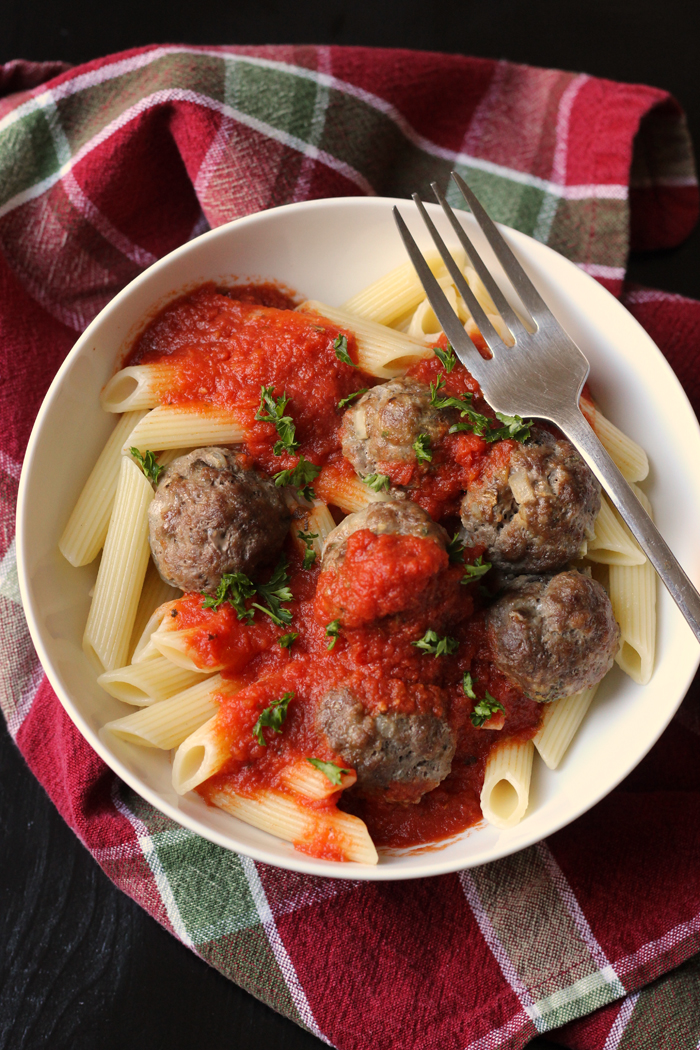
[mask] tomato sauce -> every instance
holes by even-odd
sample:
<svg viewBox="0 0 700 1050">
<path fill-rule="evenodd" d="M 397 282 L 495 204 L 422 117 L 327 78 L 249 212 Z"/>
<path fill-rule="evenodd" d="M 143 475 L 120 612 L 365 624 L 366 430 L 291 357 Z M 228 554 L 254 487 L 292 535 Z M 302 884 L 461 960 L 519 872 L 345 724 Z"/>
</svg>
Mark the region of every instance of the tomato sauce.
<svg viewBox="0 0 700 1050">
<path fill-rule="evenodd" d="M 540 723 L 541 706 L 528 700 L 491 664 L 482 613 L 485 580 L 464 583 L 464 572 L 433 539 L 359 531 L 351 535 L 340 571 L 302 567 L 303 547 L 290 536 L 284 549 L 292 601 L 284 603 L 292 624 L 279 626 L 248 598 L 242 611 L 227 601 L 208 609 L 201 594 L 187 594 L 173 605 L 173 627 L 192 630 L 190 643 L 201 667 L 220 668 L 239 690 L 222 698 L 216 729 L 229 748 L 227 764 L 197 790 L 209 800 L 223 787 L 250 796 L 262 787 L 283 789 L 289 763 L 311 757 L 346 767 L 316 727 L 318 706 L 327 692 L 342 685 L 361 698 L 366 711 L 430 712 L 447 720 L 458 744 L 449 777 L 417 802 L 360 797 L 358 790 L 334 791 L 321 801 L 303 801 L 310 810 L 341 808 L 362 817 L 377 845 L 403 847 L 438 841 L 463 830 L 480 820 L 479 796 L 489 750 L 504 737 L 532 737 Z M 207 405 L 230 411 L 247 431 L 244 449 L 258 467 L 271 474 L 294 466 L 302 455 L 324 470 L 315 481 L 317 495 L 323 499 L 334 476 L 355 477 L 340 448 L 341 399 L 378 381 L 336 357 L 334 341 L 345 334 L 350 360 L 357 362 L 354 336 L 320 316 L 292 310 L 293 298 L 272 286 L 247 286 L 228 292 L 207 284 L 168 305 L 143 331 L 126 362 L 173 364 L 175 380 L 162 392 L 161 403 L 195 407 Z M 386 472 L 437 520 L 449 525 L 457 518 L 462 492 L 486 469 L 511 453 L 512 441 L 488 443 L 473 434 L 455 433 L 435 444 L 429 469 L 407 475 L 404 465 L 386 464 Z M 425 384 L 443 379 L 446 396 L 471 391 L 476 410 L 492 417 L 475 381 L 458 362 L 448 374 L 435 356 L 416 364 L 408 373 Z M 294 454 L 272 451 L 278 435 L 272 423 L 256 420 L 263 386 L 289 398 L 284 412 L 293 418 L 299 447 Z M 503 729 L 474 728 L 469 718 L 475 702 L 464 695 L 463 676 L 469 670 L 478 700 L 488 691 L 506 709 Z M 298 846 L 316 856 L 343 859 L 342 849 L 329 833 Z M 254 731 L 263 712 L 287 696 L 281 732 L 269 726 Z M 416 645 L 429 630 L 450 639 L 449 650 L 437 655 Z M 483 551 L 469 548 L 463 556 L 469 565 Z M 290 631 L 298 635 L 289 648 L 278 644 Z M 273 571 L 270 567 L 254 582 L 263 584 Z M 326 631 L 337 620 L 336 633 Z"/>
</svg>

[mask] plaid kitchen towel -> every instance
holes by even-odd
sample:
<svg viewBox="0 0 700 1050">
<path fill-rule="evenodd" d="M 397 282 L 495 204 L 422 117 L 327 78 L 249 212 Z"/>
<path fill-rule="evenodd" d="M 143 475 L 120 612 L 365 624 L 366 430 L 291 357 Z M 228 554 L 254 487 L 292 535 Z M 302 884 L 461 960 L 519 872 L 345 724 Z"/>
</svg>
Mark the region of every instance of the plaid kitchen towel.
<svg viewBox="0 0 700 1050">
<path fill-rule="evenodd" d="M 0 74 L 0 308 L 0 700 L 12 736 L 60 811 L 110 877 L 191 949 L 233 980 L 325 1041 L 345 1050 L 519 1049 L 538 1033 L 556 1032 L 556 1038 L 583 1050 L 697 1047 L 700 1034 L 700 691 L 695 687 L 659 743 L 626 782 L 590 812 L 549 840 L 489 866 L 419 882 L 366 884 L 314 878 L 270 868 L 216 847 L 172 823 L 119 782 L 77 733 L 47 683 L 31 646 L 19 601 L 13 543 L 16 489 L 29 430 L 48 384 L 78 334 L 118 290 L 160 256 L 210 226 L 274 205 L 317 197 L 353 194 L 406 195 L 457 168 L 497 218 L 553 246 L 618 293 L 661 346 L 697 407 L 700 403 L 700 304 L 667 294 L 622 288 L 629 243 L 646 248 L 674 245 L 688 233 L 698 216 L 698 189 L 683 115 L 672 98 L 660 90 L 500 62 L 412 52 L 313 47 L 216 48 L 159 46 L 114 56 L 68 71 L 13 63 Z"/>
</svg>

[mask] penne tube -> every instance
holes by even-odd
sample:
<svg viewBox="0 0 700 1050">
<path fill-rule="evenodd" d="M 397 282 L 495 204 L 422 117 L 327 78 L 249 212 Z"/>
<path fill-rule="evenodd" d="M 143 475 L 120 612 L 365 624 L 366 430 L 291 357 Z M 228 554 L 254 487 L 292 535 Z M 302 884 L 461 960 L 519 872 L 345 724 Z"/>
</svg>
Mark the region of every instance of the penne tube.
<svg viewBox="0 0 700 1050">
<path fill-rule="evenodd" d="M 387 491 L 376 492 L 367 485 L 358 477 L 350 477 L 330 466 L 325 466 L 314 482 L 314 488 L 317 494 L 326 504 L 330 504 L 339 508 L 347 513 L 351 513 L 365 508 L 369 503 L 386 501 L 392 498 Z"/>
<path fill-rule="evenodd" d="M 648 476 L 649 466 L 647 454 L 640 446 L 611 423 L 598 409 L 593 403 L 583 396 L 580 401 L 581 410 L 605 448 L 627 481 L 636 482 L 643 480 Z"/>
<path fill-rule="evenodd" d="M 197 661 L 197 651 L 191 646 L 191 641 L 201 630 L 197 627 L 174 630 L 169 627 L 169 618 L 165 617 L 158 628 L 151 635 L 150 644 L 164 657 L 175 665 L 188 670 L 214 673 L 224 669 L 225 664 L 209 665 L 201 668 Z"/>
<path fill-rule="evenodd" d="M 534 747 L 532 740 L 522 741 L 510 738 L 497 745 L 490 753 L 486 762 L 484 781 L 481 794 L 481 808 L 485 820 L 496 827 L 502 829 L 510 828 L 519 823 L 527 811 Z"/>
<path fill-rule="evenodd" d="M 202 725 L 217 714 L 219 706 L 219 698 L 225 683 L 218 675 L 207 679 L 170 698 L 119 719 L 107 723 L 104 728 L 120 738 L 130 743 L 167 750 L 177 747 Z"/>
<path fill-rule="evenodd" d="M 152 626 L 145 641 L 141 644 L 147 626 L 156 610 L 165 604 L 173 601 L 180 597 L 182 592 L 166 583 L 161 577 L 151 558 L 148 564 L 143 586 L 140 597 L 130 643 L 129 650 L 132 664 L 137 654 L 137 651 L 141 651 L 150 638 L 150 635 L 156 626 Z M 157 623 L 162 622 L 162 616 Z"/>
<path fill-rule="evenodd" d="M 412 313 L 425 296 L 424 290 L 411 261 L 401 265 L 360 291 L 343 305 L 342 309 L 359 317 L 384 325 L 393 326 L 400 318 Z M 437 251 L 429 250 L 424 253 L 424 258 L 433 273 L 439 278 L 447 273 L 445 265 Z M 461 268 L 467 257 L 461 248 L 453 248 L 451 253 Z"/>
<path fill-rule="evenodd" d="M 117 699 L 135 706 L 143 707 L 169 698 L 187 689 L 201 681 L 203 672 L 193 671 L 182 668 L 163 657 L 159 657 L 139 664 L 131 664 L 113 671 L 103 673 L 97 680 L 99 685 L 108 693 Z"/>
<path fill-rule="evenodd" d="M 154 364 L 129 366 L 120 370 L 111 378 L 102 391 L 100 398 L 103 409 L 108 412 L 127 412 L 152 409 L 161 403 L 162 397 L 175 387 L 179 372 L 176 366 L 158 363 Z"/>
<path fill-rule="evenodd" d="M 178 794 L 184 794 L 194 789 L 214 775 L 221 769 L 230 756 L 230 749 L 228 743 L 216 729 L 217 716 L 213 715 L 210 719 L 195 730 L 179 745 L 173 760 L 172 780 L 174 789 Z"/>
<path fill-rule="evenodd" d="M 162 655 L 151 641 L 152 634 L 160 627 L 164 620 L 172 611 L 174 604 L 174 600 L 162 604 L 155 609 L 147 621 L 142 633 L 138 640 L 134 649 L 131 661 L 132 664 L 140 663 L 150 659 L 158 658 Z"/>
<path fill-rule="evenodd" d="M 124 444 L 124 451 L 135 446 L 142 454 L 149 450 L 159 450 L 186 447 L 192 448 L 222 444 L 236 444 L 245 440 L 246 435 L 243 428 L 228 411 L 201 404 L 190 404 L 186 407 L 161 405 L 146 414 L 129 435 Z"/>
<path fill-rule="evenodd" d="M 650 680 L 654 667 L 656 632 L 656 600 L 657 580 L 655 569 L 646 561 L 640 566 L 610 565 L 608 582 L 610 598 L 615 616 L 621 629 L 621 644 L 615 659 L 618 665 L 638 684 L 646 684 Z M 646 510 L 651 514 L 651 508 L 648 498 L 637 486 L 633 485 L 635 493 Z"/>
<path fill-rule="evenodd" d="M 350 787 L 356 782 L 357 776 L 354 770 L 341 773 L 340 784 L 336 785 L 321 771 L 306 760 L 302 759 L 289 765 L 282 771 L 281 778 L 288 789 L 309 799 L 316 800 L 327 798 L 335 793 Z"/>
<path fill-rule="evenodd" d="M 595 686 L 545 705 L 541 727 L 533 739 L 534 744 L 542 759 L 550 769 L 556 769 L 561 761 L 578 729 L 589 707 L 598 688 L 597 683 Z"/>
<path fill-rule="evenodd" d="M 371 375 L 387 379 L 402 375 L 410 365 L 425 357 L 432 356 L 433 350 L 422 342 L 373 321 L 367 321 L 352 314 L 316 301 L 307 301 L 297 308 L 301 311 L 318 314 L 338 326 L 354 333 L 357 347 L 358 367 Z"/>
<path fill-rule="evenodd" d="M 86 565 L 93 561 L 103 546 L 106 538 L 118 481 L 124 441 L 144 416 L 146 412 L 128 412 L 118 421 L 80 495 L 59 542 L 59 548 L 64 557 L 75 567 Z"/>
<path fill-rule="evenodd" d="M 314 847 L 320 844 L 337 852 L 337 858 L 373 865 L 378 862 L 378 855 L 365 825 L 359 818 L 335 809 L 313 809 L 302 806 L 291 796 L 269 789 L 262 789 L 253 796 L 243 796 L 225 786 L 210 793 L 208 797 L 211 802 L 247 823 L 292 843 L 303 851 L 312 852 Z"/>
<path fill-rule="evenodd" d="M 126 665 L 139 600 L 150 555 L 148 539 L 148 509 L 153 496 L 153 487 L 136 464 L 130 457 L 122 457 L 118 485 L 114 500 L 114 505 L 83 640 L 83 650 L 105 670 L 109 671 Z"/>
<path fill-rule="evenodd" d="M 595 524 L 593 537 L 588 541 L 587 556 L 590 561 L 607 564 L 628 565 L 643 565 L 646 558 L 628 528 L 622 521 L 605 494 L 601 492 L 601 509 Z"/>
</svg>

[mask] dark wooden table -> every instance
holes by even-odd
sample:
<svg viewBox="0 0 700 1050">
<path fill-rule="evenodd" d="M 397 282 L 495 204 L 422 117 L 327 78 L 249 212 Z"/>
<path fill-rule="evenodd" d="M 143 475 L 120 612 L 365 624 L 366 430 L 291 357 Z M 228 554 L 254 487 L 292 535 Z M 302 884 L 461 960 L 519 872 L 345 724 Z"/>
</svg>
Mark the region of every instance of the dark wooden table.
<svg viewBox="0 0 700 1050">
<path fill-rule="evenodd" d="M 2 724 L 0 731 L 0 1050 L 149 1048 L 227 1050 L 314 1050 L 323 1044 L 241 991 L 193 955 L 113 887 L 64 823 L 27 769 Z M 16 58 L 43 60 L 60 58 L 76 63 L 122 49 L 155 42 L 227 44 L 307 42 L 419 48 L 494 57 L 585 72 L 614 79 L 649 83 L 670 90 L 685 108 L 695 143 L 700 141 L 700 38 L 697 0 L 401 0 L 373 0 L 371 17 L 361 0 L 307 0 L 294 6 L 280 0 L 208 0 L 187 7 L 158 0 L 127 0 L 98 7 L 85 0 L 6 0 L 1 13 L 0 63 Z M 631 258 L 629 276 L 642 283 L 700 298 L 700 229 L 679 248 Z M 530 1046 L 552 1047 L 552 1043 L 538 1040 Z"/>
</svg>

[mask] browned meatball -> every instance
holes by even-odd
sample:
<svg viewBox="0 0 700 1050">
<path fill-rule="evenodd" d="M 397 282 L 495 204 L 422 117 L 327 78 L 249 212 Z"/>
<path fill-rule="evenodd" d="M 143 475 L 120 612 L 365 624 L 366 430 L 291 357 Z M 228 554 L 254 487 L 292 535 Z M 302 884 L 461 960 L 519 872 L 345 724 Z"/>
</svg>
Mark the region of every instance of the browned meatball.
<svg viewBox="0 0 700 1050">
<path fill-rule="evenodd" d="M 468 546 L 486 546 L 488 559 L 505 573 L 546 572 L 560 568 L 572 559 L 585 553 L 587 539 L 591 538 L 595 521 L 600 509 L 600 485 L 569 441 L 536 426 L 529 441 L 514 448 L 506 462 L 495 448 L 491 462 L 465 495 L 460 509 L 463 527 L 460 539 Z"/>
<path fill-rule="evenodd" d="M 444 528 L 435 522 L 421 507 L 411 501 L 401 502 L 388 500 L 371 503 L 362 510 L 349 515 L 328 535 L 324 546 L 322 570 L 338 569 L 345 557 L 348 537 L 353 533 L 365 528 L 376 535 L 391 533 L 417 536 L 421 538 L 429 539 L 445 549 L 450 538 Z"/>
<path fill-rule="evenodd" d="M 317 716 L 317 726 L 325 736 L 331 749 L 357 772 L 357 793 L 365 796 L 380 795 L 387 801 L 418 802 L 422 795 L 436 787 L 449 773 L 455 750 L 454 736 L 446 720 L 430 710 L 403 711 L 390 708 L 384 711 L 369 712 L 349 687 L 344 686 L 328 691 L 321 700 Z M 409 687 L 414 693 L 440 692 L 434 687 L 416 685 Z M 417 697 L 420 705 L 427 697 Z"/>
<path fill-rule="evenodd" d="M 166 582 L 187 592 L 198 591 L 214 595 L 224 573 L 242 572 L 250 577 L 259 566 L 272 561 L 279 554 L 291 519 L 280 493 L 271 480 L 248 466 L 248 459 L 227 448 L 208 447 L 196 450 L 173 461 L 162 476 L 149 510 L 149 536 L 152 553 L 159 572 Z"/>
<path fill-rule="evenodd" d="M 608 596 L 602 586 L 592 579 L 576 571 L 569 571 L 550 576 L 521 575 L 512 581 L 506 591 L 489 609 L 487 615 L 488 636 L 495 664 L 531 699 L 546 702 L 575 693 L 598 683 L 611 667 L 619 645 L 620 632 Z"/>
<path fill-rule="evenodd" d="M 432 446 L 445 435 L 457 417 L 448 411 L 439 411 L 430 404 L 430 389 L 423 384 L 411 378 L 397 378 L 371 389 L 345 412 L 340 431 L 343 453 L 361 477 L 383 472 L 383 465 L 393 463 L 417 463 L 417 457 L 414 444 L 420 435 L 427 435 Z"/>
</svg>

